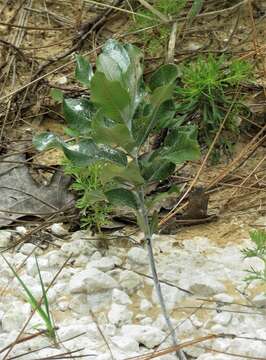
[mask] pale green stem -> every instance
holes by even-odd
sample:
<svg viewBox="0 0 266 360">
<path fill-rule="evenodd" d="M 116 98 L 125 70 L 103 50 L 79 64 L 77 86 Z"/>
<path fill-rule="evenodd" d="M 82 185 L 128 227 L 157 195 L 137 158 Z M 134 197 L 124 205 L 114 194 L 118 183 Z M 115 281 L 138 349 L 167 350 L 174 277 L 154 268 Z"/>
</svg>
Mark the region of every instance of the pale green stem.
<svg viewBox="0 0 266 360">
<path fill-rule="evenodd" d="M 144 192 L 142 188 L 138 193 L 139 198 L 140 202 L 140 208 L 139 215 L 142 219 L 144 236 L 145 242 L 147 245 L 148 252 L 150 264 L 151 269 L 154 283 L 157 295 L 162 311 L 165 321 L 170 331 L 174 347 L 178 345 L 178 342 L 176 336 L 175 330 L 172 324 L 166 308 L 165 302 L 163 296 L 159 279 L 158 278 L 153 251 L 152 242 L 152 235 L 150 226 L 148 216 L 147 210 L 144 201 Z M 179 349 L 176 353 L 178 360 L 186 360 L 185 354 Z"/>
</svg>

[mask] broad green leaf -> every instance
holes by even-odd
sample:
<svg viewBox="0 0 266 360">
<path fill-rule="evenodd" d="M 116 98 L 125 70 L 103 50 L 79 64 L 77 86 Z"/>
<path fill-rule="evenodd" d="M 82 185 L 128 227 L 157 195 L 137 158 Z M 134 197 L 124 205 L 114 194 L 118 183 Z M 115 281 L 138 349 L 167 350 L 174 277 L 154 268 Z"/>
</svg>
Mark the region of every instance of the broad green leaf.
<svg viewBox="0 0 266 360">
<path fill-rule="evenodd" d="M 108 200 L 107 199 L 103 191 L 99 190 L 93 190 L 86 192 L 86 201 L 88 201 L 88 205 L 91 205 L 98 202 L 104 201 Z"/>
<path fill-rule="evenodd" d="M 143 75 L 143 68 L 142 64 L 143 60 L 143 54 L 138 48 L 130 44 L 123 45 L 115 40 L 108 40 L 97 60 L 97 70 L 105 74 L 106 78 L 109 80 L 117 80 L 130 95 L 131 102 L 130 111 L 130 117 L 132 117 L 144 95 L 142 75 Z"/>
<path fill-rule="evenodd" d="M 77 80 L 78 80 L 84 85 L 89 88 L 90 87 L 90 83 L 93 75 L 93 71 L 92 66 L 84 57 L 80 55 L 76 55 L 76 61 L 75 76 Z"/>
<path fill-rule="evenodd" d="M 139 136 L 137 142 L 139 146 L 140 147 L 146 140 L 150 133 L 158 123 L 158 113 L 163 103 L 170 99 L 171 99 L 173 92 L 175 84 L 171 83 L 170 84 L 156 88 L 152 94 L 151 97 L 150 101 L 151 105 L 150 115 L 147 116 L 145 122 L 145 126 Z"/>
<path fill-rule="evenodd" d="M 91 86 L 91 97 L 92 101 L 102 108 L 105 115 L 115 121 L 120 123 L 124 123 L 130 131 L 131 127 L 131 119 L 129 115 L 130 97 L 127 91 L 123 88 L 119 82 L 115 81 L 109 81 L 103 73 L 97 72 L 92 79 Z"/>
<path fill-rule="evenodd" d="M 176 113 L 175 104 L 173 100 L 168 100 L 164 102 L 163 102 L 158 111 L 157 112 L 156 116 L 158 119 L 156 122 L 156 129 L 160 129 L 167 128 L 171 127 L 176 124 L 177 120 L 177 119 L 174 118 Z"/>
<path fill-rule="evenodd" d="M 105 192 L 105 194 L 109 202 L 115 206 L 124 206 L 129 207 L 135 210 L 138 210 L 139 206 L 138 205 L 138 201 L 136 195 L 132 192 L 126 189 L 122 188 L 116 188 Z"/>
<path fill-rule="evenodd" d="M 146 181 L 160 181 L 164 180 L 170 176 L 175 170 L 175 166 L 172 162 L 166 161 L 161 157 L 160 156 L 158 151 L 156 151 L 150 156 L 148 156 L 145 160 L 144 158 L 141 162 L 142 171 L 141 172 Z"/>
<path fill-rule="evenodd" d="M 89 165 L 98 161 L 109 161 L 123 166 L 127 166 L 127 157 L 125 153 L 120 150 L 113 149 L 105 145 L 99 146 L 91 139 L 85 139 L 80 141 L 79 143 L 71 144 L 66 143 L 61 139 L 53 134 L 49 133 L 44 133 L 35 137 L 33 141 L 34 144 L 38 150 L 43 150 L 55 147 L 61 148 L 68 159 L 72 161 L 74 165 L 79 166 L 85 166 Z"/>
<path fill-rule="evenodd" d="M 159 87 L 175 82 L 176 79 L 178 75 L 178 69 L 176 65 L 172 64 L 165 64 L 167 65 L 162 65 L 152 76 L 149 83 L 151 90 L 155 90 L 158 86 Z"/>
<path fill-rule="evenodd" d="M 123 75 L 125 85 L 128 91 L 131 96 L 131 105 L 132 117 L 143 98 L 145 94 L 143 80 L 143 55 L 141 51 L 136 47 L 130 44 L 125 45 L 125 50 L 126 50 L 130 60 L 130 63 L 125 74 Z"/>
<path fill-rule="evenodd" d="M 50 92 L 50 94 L 53 99 L 56 103 L 61 103 L 63 102 L 64 94 L 60 89 L 52 88 Z"/>
<path fill-rule="evenodd" d="M 173 185 L 168 191 L 164 192 L 157 193 L 153 196 L 149 197 L 146 203 L 146 204 L 149 209 L 149 210 L 156 209 L 156 205 L 159 203 L 161 203 L 161 204 L 165 201 L 171 199 L 176 199 L 180 192 L 180 191 L 176 185 Z"/>
<path fill-rule="evenodd" d="M 135 185 L 140 185 L 144 183 L 144 180 L 140 173 L 139 169 L 136 164 L 131 161 L 127 166 L 128 167 L 123 167 L 113 164 L 106 164 L 103 168 L 101 176 L 101 181 L 104 183 L 108 182 L 113 179 L 117 179 L 120 181 L 124 182 L 128 182 Z"/>
<path fill-rule="evenodd" d="M 96 114 L 92 121 L 93 138 L 96 142 L 121 147 L 130 152 L 134 148 L 135 144 L 134 140 L 131 135 L 127 127 L 123 124 L 119 123 L 115 123 L 115 122 L 104 117 L 100 109 Z"/>
<path fill-rule="evenodd" d="M 50 149 L 58 146 L 59 145 L 57 136 L 51 133 L 46 132 L 44 133 L 39 134 L 33 138 L 33 144 L 37 150 L 41 151 Z"/>
<path fill-rule="evenodd" d="M 122 70 L 119 65 L 113 58 L 108 55 L 104 53 L 103 53 L 98 56 L 96 64 L 97 64 L 97 71 L 103 73 L 108 80 L 113 81 L 117 81 L 121 83 L 121 85 L 123 84 L 122 79 Z"/>
<path fill-rule="evenodd" d="M 69 127 L 80 132 L 80 133 L 85 134 L 90 132 L 91 122 L 92 117 L 95 111 L 93 105 L 87 99 L 83 98 L 71 98 L 67 99 L 64 99 L 63 104 L 63 110 L 65 119 Z"/>
<path fill-rule="evenodd" d="M 112 39 L 109 39 L 105 44 L 103 48 L 102 49 L 102 54 L 108 55 L 114 62 L 118 64 L 122 72 L 126 72 L 130 63 L 130 59 L 127 50 L 126 52 L 125 46 L 120 43 L 116 40 Z"/>
<path fill-rule="evenodd" d="M 186 132 L 180 132 L 177 130 L 172 132 L 166 140 L 165 143 L 169 145 L 164 148 L 160 153 L 161 157 L 166 160 L 176 164 L 180 164 L 186 161 L 191 161 L 196 160 L 200 158 L 200 148 L 197 141 L 193 138 L 192 138 L 190 134 Z M 175 143 L 172 142 L 175 137 Z"/>
</svg>

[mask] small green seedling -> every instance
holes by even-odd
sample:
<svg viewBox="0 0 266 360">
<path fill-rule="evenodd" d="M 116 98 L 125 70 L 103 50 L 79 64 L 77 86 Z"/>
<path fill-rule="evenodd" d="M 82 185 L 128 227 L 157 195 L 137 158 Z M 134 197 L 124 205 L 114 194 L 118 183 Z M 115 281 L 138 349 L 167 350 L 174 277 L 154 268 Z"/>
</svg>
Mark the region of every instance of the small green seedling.
<svg viewBox="0 0 266 360">
<path fill-rule="evenodd" d="M 78 57 L 76 75 L 81 83 L 90 88 L 90 97 L 64 99 L 63 104 L 64 116 L 69 128 L 68 133 L 76 139 L 71 142 L 67 142 L 52 133 L 39 134 L 34 140 L 35 146 L 40 150 L 56 147 L 61 148 L 68 159 L 76 166 L 89 166 L 93 164 L 101 164 L 102 171 L 99 175 L 102 185 L 101 189 L 92 190 L 87 193 L 87 201 L 92 205 L 103 201 L 109 203 L 114 207 L 126 207 L 135 213 L 140 228 L 143 232 L 149 255 L 150 263 L 155 285 L 165 319 L 170 329 L 174 344 L 176 344 L 176 337 L 166 310 L 155 266 L 152 245 L 152 236 L 157 226 L 157 214 L 149 204 L 146 194 L 148 187 L 155 182 L 159 182 L 164 180 L 175 171 L 176 166 L 190 160 L 197 160 L 200 156 L 200 150 L 196 139 L 197 133 L 193 127 L 181 126 L 175 117 L 173 98 L 173 93 L 176 86 L 175 82 L 178 74 L 176 65 L 170 64 L 162 66 L 153 74 L 149 82 L 145 84 L 143 78 L 142 53 L 135 47 L 129 44 L 123 45 L 116 41 L 110 39 L 104 47 L 96 62 L 96 70 L 93 74 L 90 65 L 85 66 L 85 59 Z M 163 129 L 167 129 L 167 134 L 163 142 L 155 149 L 149 145 L 152 136 Z M 185 359 L 183 352 L 179 351 L 178 355 L 180 359 Z M 165 196 L 172 196 L 172 192 L 166 192 Z M 162 201 L 160 196 L 157 201 Z"/>
<path fill-rule="evenodd" d="M 50 313 L 48 297 L 47 296 L 47 292 L 44 286 L 36 255 L 35 258 L 36 264 L 38 272 L 40 282 L 42 290 L 42 298 L 44 306 L 41 305 L 41 302 L 36 299 L 30 290 L 26 285 L 13 267 L 6 258 L 2 255 L 3 258 L 14 275 L 23 288 L 27 296 L 27 302 L 31 305 L 32 309 L 38 313 L 43 322 L 46 330 L 46 334 L 55 344 L 56 340 L 56 336 L 55 327 Z"/>
<path fill-rule="evenodd" d="M 86 167 L 82 166 L 78 166 L 74 165 L 71 161 L 66 158 L 63 161 L 63 166 L 65 174 L 70 175 L 75 179 L 71 187 L 77 194 L 79 198 L 76 202 L 76 207 L 80 209 L 81 215 L 81 227 L 85 227 L 91 229 L 101 232 L 101 228 L 109 223 L 109 216 L 112 211 L 112 207 L 104 201 L 91 204 L 90 199 L 91 191 L 101 191 L 103 188 L 102 183 L 100 177 L 102 170 L 102 164 L 98 163 L 92 164 Z"/>
<path fill-rule="evenodd" d="M 264 265 L 264 269 L 262 270 L 257 270 L 251 267 L 250 269 L 246 270 L 249 275 L 245 278 L 245 280 L 249 285 L 252 281 L 259 280 L 263 283 L 266 284 L 266 232 L 262 230 L 258 230 L 250 233 L 250 235 L 251 239 L 255 246 L 252 248 L 247 248 L 242 251 L 244 258 L 251 258 L 255 257 L 258 258 L 262 261 Z"/>
</svg>

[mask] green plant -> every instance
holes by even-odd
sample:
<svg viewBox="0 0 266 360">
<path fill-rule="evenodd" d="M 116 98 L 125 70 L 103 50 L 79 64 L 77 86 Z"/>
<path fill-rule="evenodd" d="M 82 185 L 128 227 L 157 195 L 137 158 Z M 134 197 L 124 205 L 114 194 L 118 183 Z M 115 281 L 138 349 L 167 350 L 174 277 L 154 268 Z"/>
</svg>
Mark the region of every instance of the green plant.
<svg viewBox="0 0 266 360">
<path fill-rule="evenodd" d="M 41 301 L 38 301 L 34 296 L 31 291 L 26 285 L 13 267 L 6 258 L 2 255 L 3 258 L 14 275 L 23 288 L 27 295 L 27 301 L 31 306 L 33 310 L 37 312 L 43 321 L 45 325 L 46 329 L 46 335 L 56 343 L 56 335 L 55 328 L 51 314 L 50 315 L 49 303 L 47 295 L 47 290 L 45 289 L 41 275 L 40 269 L 38 263 L 36 255 L 35 257 L 36 265 L 42 290 L 42 300 L 44 304 L 44 308 L 41 304 Z"/>
<path fill-rule="evenodd" d="M 137 16 L 134 17 L 134 21 L 132 25 L 132 30 L 136 31 L 152 27 L 149 29 L 139 33 L 142 42 L 150 55 L 154 56 L 159 54 L 163 52 L 167 43 L 169 36 L 171 32 L 172 24 L 168 23 L 163 24 L 159 18 L 148 10 L 146 9 L 141 9 L 137 11 L 137 15 Z M 180 13 L 185 6 L 188 0 L 155 0 L 153 3 L 153 7 L 161 13 L 167 17 L 176 16 Z M 138 15 L 146 15 L 144 16 L 139 16 Z"/>
<path fill-rule="evenodd" d="M 87 227 L 91 229 L 95 229 L 99 232 L 101 231 L 101 227 L 108 224 L 108 218 L 112 210 L 109 204 L 103 201 L 91 205 L 90 200 L 90 195 L 91 191 L 96 191 L 102 189 L 102 185 L 100 177 L 102 170 L 102 164 L 98 163 L 92 164 L 85 167 L 81 166 L 77 166 L 70 161 L 69 159 L 65 158 L 63 162 L 63 167 L 66 174 L 70 175 L 74 178 L 74 182 L 71 187 L 71 188 L 77 192 L 79 198 L 76 202 L 76 207 L 81 210 L 81 219 L 82 227 Z"/>
<path fill-rule="evenodd" d="M 219 127 L 230 107 L 230 113 L 225 124 L 224 131 L 214 150 L 213 156 L 213 160 L 218 160 L 221 152 L 230 154 L 232 150 L 232 138 L 238 134 L 238 117 L 245 109 L 243 105 L 240 101 L 236 101 L 231 108 L 231 103 L 234 101 L 234 92 L 241 82 L 248 80 L 251 74 L 251 68 L 248 62 L 237 60 L 227 61 L 224 55 L 217 57 L 209 55 L 206 57 L 199 57 L 193 62 L 188 63 L 181 67 L 181 83 L 176 89 L 176 94 L 178 103 L 177 110 L 184 122 L 188 123 L 192 120 L 196 120 L 198 124 L 198 130 L 200 142 L 210 145 L 219 128 Z M 225 136 L 227 130 L 230 136 Z"/>
<path fill-rule="evenodd" d="M 157 293 L 165 319 L 170 329 L 174 344 L 176 344 L 175 334 L 166 310 L 157 274 L 153 255 L 152 242 L 152 236 L 157 226 L 157 215 L 149 205 L 150 201 L 146 198 L 147 188 L 155 182 L 164 180 L 175 171 L 175 165 L 200 158 L 200 151 L 196 139 L 196 133 L 192 128 L 182 127 L 175 118 L 173 93 L 178 72 L 176 66 L 170 64 L 162 66 L 152 76 L 148 84 L 144 83 L 143 78 L 142 55 L 138 48 L 128 44 L 123 45 L 113 40 L 109 40 L 104 47 L 96 62 L 96 72 L 92 75 L 90 66 L 83 58 L 77 57 L 77 67 L 78 79 L 86 86 L 90 88 L 90 99 L 85 98 L 75 99 L 64 99 L 63 105 L 65 117 L 72 135 L 75 134 L 75 141 L 67 142 L 53 134 L 49 133 L 40 134 L 34 140 L 35 146 L 40 150 L 55 147 L 61 148 L 64 152 L 66 157 L 78 166 L 89 166 L 96 163 L 101 163 L 101 169 L 100 178 L 104 188 L 90 191 L 87 195 L 87 199 L 92 205 L 98 202 L 106 201 L 114 207 L 126 207 L 135 213 L 139 226 L 143 232 L 149 255 L 150 263 Z M 150 136 L 164 128 L 168 129 L 167 136 L 157 149 L 152 149 L 149 145 Z M 185 359 L 183 353 L 179 351 L 178 355 L 180 359 Z M 169 191 L 165 196 L 172 195 Z"/>
<path fill-rule="evenodd" d="M 259 280 L 266 284 L 266 232 L 262 230 L 258 230 L 250 233 L 250 235 L 251 239 L 255 246 L 255 247 L 251 248 L 247 248 L 243 250 L 242 251 L 244 258 L 251 258 L 255 257 L 260 259 L 263 263 L 264 265 L 264 269 L 262 270 L 257 270 L 253 268 L 247 270 L 248 274 L 249 274 L 245 279 L 246 283 L 251 283 L 252 281 Z"/>
</svg>

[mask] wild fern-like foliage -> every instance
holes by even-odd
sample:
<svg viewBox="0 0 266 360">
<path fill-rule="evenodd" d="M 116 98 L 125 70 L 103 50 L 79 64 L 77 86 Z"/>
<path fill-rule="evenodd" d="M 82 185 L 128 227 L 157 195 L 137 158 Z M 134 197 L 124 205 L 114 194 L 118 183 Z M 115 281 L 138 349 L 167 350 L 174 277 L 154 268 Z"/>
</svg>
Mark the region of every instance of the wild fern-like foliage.
<svg viewBox="0 0 266 360">
<path fill-rule="evenodd" d="M 196 121 L 198 128 L 199 138 L 202 144 L 210 145 L 222 122 L 230 108 L 230 113 L 225 124 L 224 131 L 217 144 L 213 156 L 213 161 L 218 160 L 221 152 L 230 153 L 232 145 L 232 139 L 239 133 L 238 116 L 245 111 L 245 107 L 238 98 L 234 103 L 234 95 L 240 83 L 249 80 L 251 73 L 251 67 L 247 62 L 238 60 L 228 61 L 225 56 L 214 57 L 210 55 L 206 57 L 199 57 L 194 61 L 183 65 L 180 69 L 180 85 L 176 88 L 177 102 L 178 100 L 177 110 L 185 123 Z M 229 136 L 225 136 L 225 131 L 228 131 Z"/>
<path fill-rule="evenodd" d="M 259 259 L 263 262 L 264 266 L 264 270 L 257 270 L 253 268 L 251 268 L 247 270 L 248 274 L 248 276 L 244 279 L 249 283 L 255 280 L 259 280 L 266 284 L 266 231 L 261 230 L 257 230 L 250 233 L 250 235 L 251 239 L 255 246 L 251 248 L 247 248 L 242 251 L 244 258 L 252 258 L 254 257 Z"/>
</svg>

